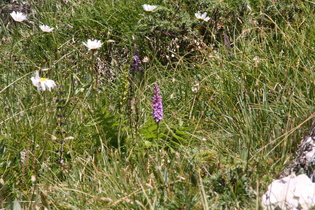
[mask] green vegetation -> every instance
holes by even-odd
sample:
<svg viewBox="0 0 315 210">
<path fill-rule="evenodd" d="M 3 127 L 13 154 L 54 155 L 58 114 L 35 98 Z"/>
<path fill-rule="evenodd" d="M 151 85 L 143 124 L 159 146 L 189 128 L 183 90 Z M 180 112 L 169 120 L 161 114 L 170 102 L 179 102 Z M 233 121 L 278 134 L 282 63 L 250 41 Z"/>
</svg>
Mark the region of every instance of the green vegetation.
<svg viewBox="0 0 315 210">
<path fill-rule="evenodd" d="M 308 1 L 242 1 L 153 0 L 149 2 L 142 0 L 50 0 L 40 1 L 30 0 L 19 7 L 13 7 L 7 0 L 0 3 L 0 66 L 0 190 L 1 209 L 20 205 L 24 209 L 44 208 L 53 209 L 252 209 L 260 208 L 260 198 L 272 180 L 277 177 L 293 158 L 302 137 L 308 134 L 314 114 L 314 80 L 315 33 L 314 4 Z M 164 119 L 155 124 L 152 114 L 152 100 L 154 83 L 158 84 L 163 97 Z M 37 91 L 30 79 L 39 70 L 41 76 L 54 80 L 59 87 L 51 91 Z M 82 43 L 88 39 L 97 39 L 104 43 L 99 50 L 89 50 Z M 27 21 L 15 22 L 10 16 L 13 8 L 27 14 Z M 194 15 L 197 11 L 206 12 L 211 19 L 207 22 L 197 19 Z M 135 54 L 140 57 L 142 70 L 132 71 Z M 43 24 L 56 28 L 50 33 L 43 33 L 38 26 Z M 152 12 L 143 11 L 142 4 L 160 5 Z"/>
</svg>

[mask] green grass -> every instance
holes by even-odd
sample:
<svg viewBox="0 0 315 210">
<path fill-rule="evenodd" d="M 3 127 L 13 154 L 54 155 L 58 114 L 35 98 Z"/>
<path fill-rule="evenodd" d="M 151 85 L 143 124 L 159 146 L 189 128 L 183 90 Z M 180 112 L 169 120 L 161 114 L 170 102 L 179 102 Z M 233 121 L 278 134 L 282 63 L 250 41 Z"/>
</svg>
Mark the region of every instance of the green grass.
<svg viewBox="0 0 315 210">
<path fill-rule="evenodd" d="M 14 22 L 9 15 L 10 11 L 0 13 L 0 62 L 0 191 L 1 209 L 20 205 L 25 209 L 41 208 L 58 209 L 259 209 L 261 196 L 269 185 L 292 160 L 301 138 L 309 133 L 314 115 L 314 52 L 315 26 L 313 5 L 304 1 L 287 2 L 257 1 L 224 3 L 199 1 L 153 1 L 149 3 L 161 6 L 152 13 L 143 11 L 142 6 L 148 1 L 65 1 L 49 0 L 40 2 L 29 0 L 28 21 L 20 23 Z M 153 121 L 151 103 L 154 83 L 158 83 L 163 97 L 164 119 L 158 124 Z M 38 92 L 29 79 L 36 70 L 41 70 L 40 75 L 52 79 L 61 87 L 51 92 Z M 149 60 L 141 64 L 144 70 L 135 74 L 130 73 L 134 54 Z M 92 38 L 101 40 L 105 44 L 98 50 L 90 51 L 81 43 Z M 206 11 L 211 19 L 208 23 L 196 19 L 193 14 L 199 10 Z M 56 28 L 52 33 L 42 33 L 39 28 L 42 23 Z"/>
</svg>

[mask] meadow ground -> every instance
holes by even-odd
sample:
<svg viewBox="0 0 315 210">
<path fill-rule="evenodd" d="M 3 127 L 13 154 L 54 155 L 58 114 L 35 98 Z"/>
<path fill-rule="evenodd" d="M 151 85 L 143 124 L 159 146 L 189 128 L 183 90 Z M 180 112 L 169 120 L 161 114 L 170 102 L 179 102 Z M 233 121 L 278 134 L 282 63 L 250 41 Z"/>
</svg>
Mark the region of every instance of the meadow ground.
<svg viewBox="0 0 315 210">
<path fill-rule="evenodd" d="M 261 196 L 272 180 L 277 178 L 295 156 L 295 152 L 301 140 L 311 130 L 314 114 L 314 67 L 315 39 L 314 4 L 309 1 L 273 1 L 269 0 L 229 1 L 153 0 L 149 2 L 141 0 L 30 0 L 25 2 L 1 1 L 0 8 L 0 190 L 1 208 L 50 209 L 259 209 Z M 31 81 L 37 70 L 42 78 L 49 78 L 58 85 L 50 91 L 38 91 Z M 153 118 L 152 98 L 154 93 L 162 96 L 163 116 Z M 89 39 L 101 40 L 101 48 L 89 50 L 83 43 Z M 14 10 L 27 15 L 27 19 L 21 22 L 14 21 L 10 14 Z M 153 11 L 144 11 L 143 4 L 158 5 Z M 42 32 L 40 25 L 47 25 L 54 28 L 51 32 Z M 161 109 L 159 96 L 155 96 L 156 109 Z M 208 14 L 198 19 L 195 14 L 199 11 Z M 155 84 L 161 92 L 154 90 Z"/>
</svg>

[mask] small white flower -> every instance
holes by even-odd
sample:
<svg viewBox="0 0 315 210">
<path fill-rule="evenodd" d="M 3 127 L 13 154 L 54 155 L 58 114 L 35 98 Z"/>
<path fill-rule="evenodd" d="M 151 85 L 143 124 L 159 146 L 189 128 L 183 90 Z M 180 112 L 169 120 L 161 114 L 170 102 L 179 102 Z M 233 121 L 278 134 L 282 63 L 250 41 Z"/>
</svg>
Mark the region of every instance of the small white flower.
<svg viewBox="0 0 315 210">
<path fill-rule="evenodd" d="M 206 12 L 202 14 L 201 14 L 199 10 L 196 14 L 195 12 L 195 17 L 200 20 L 206 21 L 206 22 L 210 20 L 209 16 L 208 18 L 207 16 L 207 12 Z"/>
<path fill-rule="evenodd" d="M 31 77 L 31 82 L 32 80 L 33 85 L 37 87 L 38 91 L 46 91 L 46 89 L 50 91 L 52 91 L 50 90 L 56 87 L 56 83 L 52 80 L 45 78 L 41 78 L 39 75 L 39 71 L 36 71 L 35 73 L 35 77 Z"/>
<path fill-rule="evenodd" d="M 150 60 L 148 56 L 144 56 L 144 57 L 142 61 L 144 63 L 148 63 Z"/>
<path fill-rule="evenodd" d="M 198 92 L 200 88 L 199 85 L 200 84 L 196 82 L 194 86 L 190 89 L 192 89 L 192 92 Z"/>
<path fill-rule="evenodd" d="M 42 31 L 45 32 L 49 33 L 53 31 L 54 28 L 50 28 L 49 26 L 45 25 L 41 25 L 39 26 Z"/>
<path fill-rule="evenodd" d="M 94 49 L 98 49 L 104 44 L 99 40 L 93 40 L 87 39 L 89 40 L 85 43 L 84 41 L 83 44 L 90 50 Z"/>
<path fill-rule="evenodd" d="M 159 6 L 153 5 L 146 4 L 142 5 L 143 9 L 148 12 L 151 12 L 157 8 Z"/>
<path fill-rule="evenodd" d="M 11 16 L 15 21 L 20 22 L 21 22 L 27 19 L 27 15 L 22 14 L 24 13 L 13 11 L 14 12 L 10 13 Z"/>
<path fill-rule="evenodd" d="M 26 158 L 26 152 L 24 150 L 20 152 L 21 160 L 21 161 L 23 164 Z"/>
<path fill-rule="evenodd" d="M 255 56 L 253 59 L 254 62 L 258 63 L 262 60 L 257 56 Z"/>
</svg>

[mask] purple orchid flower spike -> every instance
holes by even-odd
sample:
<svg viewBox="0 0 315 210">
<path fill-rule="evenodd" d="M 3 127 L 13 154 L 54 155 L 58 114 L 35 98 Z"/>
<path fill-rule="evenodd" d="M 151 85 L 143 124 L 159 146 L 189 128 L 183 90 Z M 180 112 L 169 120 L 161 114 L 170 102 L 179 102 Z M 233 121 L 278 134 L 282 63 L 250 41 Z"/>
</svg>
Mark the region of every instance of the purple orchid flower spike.
<svg viewBox="0 0 315 210">
<path fill-rule="evenodd" d="M 157 83 L 154 83 L 154 94 L 152 100 L 153 113 L 153 117 L 156 123 L 160 122 L 163 118 L 163 111 L 162 96 L 159 87 Z"/>
</svg>

